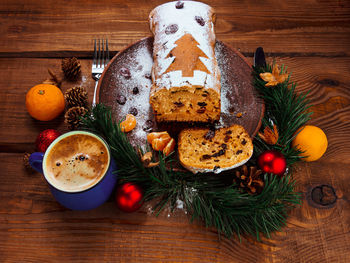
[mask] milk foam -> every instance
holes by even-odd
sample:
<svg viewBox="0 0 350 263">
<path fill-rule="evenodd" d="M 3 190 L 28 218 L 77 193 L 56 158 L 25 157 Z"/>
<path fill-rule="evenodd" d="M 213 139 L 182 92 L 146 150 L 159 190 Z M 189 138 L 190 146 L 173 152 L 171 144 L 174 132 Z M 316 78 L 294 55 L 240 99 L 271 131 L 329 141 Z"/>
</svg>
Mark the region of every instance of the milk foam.
<svg viewBox="0 0 350 263">
<path fill-rule="evenodd" d="M 51 185 L 60 190 L 68 192 L 76 192 L 85 190 L 96 184 L 103 176 L 108 168 L 110 159 L 108 150 L 105 144 L 98 137 L 86 132 L 74 132 L 59 140 L 49 147 L 48 151 L 45 155 L 44 162 L 44 174 Z"/>
</svg>

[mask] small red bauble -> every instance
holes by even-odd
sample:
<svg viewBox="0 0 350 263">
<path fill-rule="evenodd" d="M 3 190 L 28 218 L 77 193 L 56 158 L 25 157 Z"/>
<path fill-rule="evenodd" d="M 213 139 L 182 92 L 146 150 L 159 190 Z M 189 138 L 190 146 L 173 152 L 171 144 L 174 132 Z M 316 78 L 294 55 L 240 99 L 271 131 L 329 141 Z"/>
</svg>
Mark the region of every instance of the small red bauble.
<svg viewBox="0 0 350 263">
<path fill-rule="evenodd" d="M 265 172 L 268 173 L 272 173 L 276 175 L 282 176 L 285 172 L 286 168 L 286 160 L 283 154 L 282 153 L 275 150 L 270 150 L 263 152 L 258 158 L 258 164 L 261 169 Z"/>
<path fill-rule="evenodd" d="M 61 135 L 62 134 L 58 131 L 53 129 L 48 129 L 43 131 L 37 136 L 36 143 L 36 147 L 39 152 L 45 152 L 46 150 L 49 146 L 55 139 Z"/>
<path fill-rule="evenodd" d="M 142 205 L 143 194 L 143 190 L 137 185 L 132 183 L 124 183 L 118 187 L 116 194 L 116 203 L 119 209 L 125 212 L 133 212 L 139 209 Z"/>
</svg>

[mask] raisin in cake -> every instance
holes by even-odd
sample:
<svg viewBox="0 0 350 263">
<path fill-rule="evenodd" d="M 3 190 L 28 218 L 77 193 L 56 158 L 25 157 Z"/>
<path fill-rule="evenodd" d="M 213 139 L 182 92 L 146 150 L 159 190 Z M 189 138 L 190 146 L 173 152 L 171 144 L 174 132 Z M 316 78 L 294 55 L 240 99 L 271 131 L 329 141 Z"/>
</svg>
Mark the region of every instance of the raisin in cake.
<svg viewBox="0 0 350 263">
<path fill-rule="evenodd" d="M 168 121 L 195 122 L 212 122 L 220 119 L 220 73 L 214 51 L 215 43 L 215 35 L 214 30 L 215 14 L 213 9 L 209 6 L 203 3 L 192 1 L 177 1 L 163 4 L 155 8 L 150 14 L 149 18 L 151 31 L 154 33 L 152 78 L 153 82 L 150 93 L 150 103 L 153 109 L 156 120 L 161 122 Z"/>
<path fill-rule="evenodd" d="M 218 173 L 222 171 L 235 168 L 242 165 L 249 160 L 253 153 L 253 144 L 249 135 L 241 125 L 234 125 L 230 127 L 213 130 L 202 128 L 196 128 L 186 129 L 180 132 L 178 140 L 178 150 L 180 162 L 184 167 L 194 173 L 201 172 L 201 173 L 210 172 Z"/>
</svg>

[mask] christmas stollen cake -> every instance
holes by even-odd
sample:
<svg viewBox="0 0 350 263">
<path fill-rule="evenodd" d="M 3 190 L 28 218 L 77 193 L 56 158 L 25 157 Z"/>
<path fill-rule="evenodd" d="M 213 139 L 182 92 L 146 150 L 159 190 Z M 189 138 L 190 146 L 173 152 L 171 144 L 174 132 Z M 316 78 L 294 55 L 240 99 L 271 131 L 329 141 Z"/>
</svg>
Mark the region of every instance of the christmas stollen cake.
<svg viewBox="0 0 350 263">
<path fill-rule="evenodd" d="M 203 173 L 210 172 L 219 173 L 222 171 L 232 169 L 242 165 L 250 159 L 253 153 L 253 144 L 249 135 L 241 125 L 234 125 L 229 127 L 215 130 L 204 128 L 191 128 L 181 131 L 178 138 L 178 150 L 180 163 L 187 169 L 194 173 L 200 172 Z"/>
<path fill-rule="evenodd" d="M 214 51 L 215 43 L 215 35 L 214 30 L 215 14 L 213 9 L 209 6 L 203 3 L 191 1 L 179 1 L 166 3 L 155 8 L 149 15 L 150 28 L 154 35 L 152 78 L 153 83 L 150 93 L 150 103 L 157 121 L 211 122 L 220 119 L 220 93 L 221 89 L 220 78 L 220 73 Z"/>
</svg>

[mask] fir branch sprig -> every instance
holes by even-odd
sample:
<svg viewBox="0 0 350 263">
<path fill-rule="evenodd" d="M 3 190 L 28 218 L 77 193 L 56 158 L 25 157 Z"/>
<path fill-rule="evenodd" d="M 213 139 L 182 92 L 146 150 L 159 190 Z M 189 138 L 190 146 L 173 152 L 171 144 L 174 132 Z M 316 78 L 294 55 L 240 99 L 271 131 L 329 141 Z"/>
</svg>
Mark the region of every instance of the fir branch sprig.
<svg viewBox="0 0 350 263">
<path fill-rule="evenodd" d="M 312 113 L 309 111 L 310 107 L 310 101 L 306 98 L 307 94 L 302 93 L 298 94 L 295 91 L 297 84 L 290 80 L 290 74 L 287 80 L 272 87 L 265 87 L 266 82 L 260 78 L 259 73 L 273 72 L 274 63 L 271 65 L 267 64 L 263 67 L 253 67 L 253 83 L 258 92 L 265 103 L 265 115 L 262 121 L 263 127 L 272 127 L 272 124 L 276 124 L 278 128 L 279 136 L 277 144 L 272 146 L 267 144 L 258 136 L 255 137 L 254 142 L 255 150 L 254 148 L 255 156 L 259 155 L 264 151 L 270 149 L 275 149 L 282 152 L 285 157 L 286 157 L 287 165 L 290 166 L 301 158 L 299 154 L 302 153 L 296 148 L 291 146 L 291 143 L 295 136 L 296 131 L 310 120 Z M 283 66 L 282 67 L 279 74 L 285 74 L 287 69 Z"/>
<path fill-rule="evenodd" d="M 148 201 L 156 198 L 161 200 L 155 205 L 154 209 L 158 215 L 168 203 L 173 210 L 178 200 L 184 201 L 185 208 L 192 216 L 192 220 L 201 219 L 207 227 L 215 227 L 219 233 L 229 237 L 235 233 L 239 236 L 243 234 L 253 234 L 259 239 L 260 232 L 269 237 L 271 232 L 279 229 L 285 222 L 288 210 L 300 202 L 300 195 L 294 192 L 294 180 L 289 177 L 280 178 L 272 175 L 265 175 L 265 186 L 263 192 L 259 195 L 255 196 L 240 192 L 238 188 L 232 183 L 232 174 L 209 175 L 205 174 L 194 175 L 189 172 L 169 170 L 167 165 L 175 160 L 160 155 L 160 166 L 149 168 L 144 168 L 137 152 L 129 142 L 126 135 L 120 130 L 119 123 L 113 122 L 111 109 L 99 103 L 83 120 L 84 127 L 104 137 L 111 149 L 112 155 L 117 164 L 119 180 L 136 183 L 145 190 L 144 200 Z"/>
</svg>

